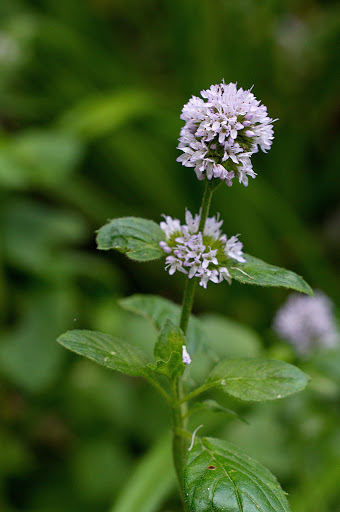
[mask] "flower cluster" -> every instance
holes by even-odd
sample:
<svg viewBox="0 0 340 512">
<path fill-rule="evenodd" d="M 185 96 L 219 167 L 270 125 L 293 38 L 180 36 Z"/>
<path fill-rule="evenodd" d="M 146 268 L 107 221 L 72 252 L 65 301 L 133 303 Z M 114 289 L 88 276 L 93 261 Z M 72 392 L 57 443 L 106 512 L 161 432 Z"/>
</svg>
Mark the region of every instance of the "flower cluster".
<svg viewBox="0 0 340 512">
<path fill-rule="evenodd" d="M 240 183 L 246 186 L 248 185 L 248 176 L 254 178 L 257 174 L 252 170 L 251 157 L 253 153 L 257 152 L 259 147 L 265 152 L 270 149 L 274 137 L 272 124 L 274 120 L 267 116 L 267 108 L 259 102 L 250 90 L 237 89 L 236 84 L 232 83 L 227 84 L 223 83 L 211 86 L 210 89 L 201 91 L 202 99 L 198 97 L 192 97 L 182 110 L 181 119 L 185 121 L 185 125 L 181 130 L 178 149 L 184 152 L 177 160 L 187 167 L 193 167 L 199 180 L 217 178 L 225 181 L 229 187 L 233 179 L 237 174 Z"/>
<path fill-rule="evenodd" d="M 200 285 L 206 288 L 208 281 L 218 283 L 224 280 L 231 284 L 231 276 L 228 268 L 231 259 L 240 262 L 245 262 L 242 251 L 243 244 L 238 239 L 236 235 L 228 239 L 226 235 L 221 232 L 222 221 L 215 217 L 211 217 L 206 219 L 203 233 L 199 231 L 200 215 L 193 216 L 187 209 L 185 217 L 186 225 L 181 225 L 179 219 L 174 219 L 169 216 L 165 216 L 165 222 L 161 222 L 160 225 L 166 236 L 166 241 L 160 242 L 160 245 L 167 255 L 165 267 L 171 275 L 178 271 L 187 274 L 189 278 L 200 277 Z"/>
<path fill-rule="evenodd" d="M 290 342 L 295 348 L 298 353 L 303 354 L 309 352 L 313 347 L 328 348 L 336 346 L 339 337 L 333 313 L 333 305 L 329 298 L 321 292 L 317 291 L 314 297 L 295 294 L 290 295 L 287 301 L 278 311 L 274 319 L 273 326 L 275 331 L 283 338 Z"/>
</svg>

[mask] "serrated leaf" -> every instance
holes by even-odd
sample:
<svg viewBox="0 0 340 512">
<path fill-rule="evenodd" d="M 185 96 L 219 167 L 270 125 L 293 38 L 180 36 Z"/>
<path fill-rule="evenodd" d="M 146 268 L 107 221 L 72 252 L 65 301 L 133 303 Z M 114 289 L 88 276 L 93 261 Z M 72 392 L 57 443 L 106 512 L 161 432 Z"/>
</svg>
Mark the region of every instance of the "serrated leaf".
<svg viewBox="0 0 340 512">
<path fill-rule="evenodd" d="M 103 250 L 113 249 L 126 254 L 131 259 L 137 261 L 144 262 L 158 259 L 165 255 L 164 251 L 159 247 L 159 242 L 164 239 L 164 233 L 158 224 L 151 220 L 134 217 L 124 217 L 122 218 L 114 219 L 99 229 L 96 240 L 98 249 Z"/>
<path fill-rule="evenodd" d="M 164 298 L 154 295 L 148 295 L 136 294 L 120 300 L 119 303 L 124 309 L 134 313 L 140 315 L 149 320 L 155 325 L 156 329 L 160 331 L 168 318 L 175 324 L 178 325 L 180 320 L 181 310 L 180 306 Z M 193 354 L 198 347 L 206 343 L 206 335 L 199 319 L 198 319 L 192 315 L 190 317 L 188 329 L 186 336 L 189 353 Z"/>
<path fill-rule="evenodd" d="M 147 361 L 144 355 L 140 350 L 133 346 L 108 334 L 87 330 L 71 330 L 60 336 L 57 340 L 61 345 L 78 354 L 88 358 L 110 369 L 133 376 L 146 376 L 149 370 L 147 368 Z"/>
<path fill-rule="evenodd" d="M 160 333 L 158 340 L 155 345 L 154 352 L 156 362 L 156 366 L 152 365 L 148 366 L 156 371 L 156 372 L 167 376 L 171 379 L 178 375 L 180 375 L 184 372 L 185 366 L 182 359 L 182 346 L 186 344 L 185 338 L 181 329 L 168 319 L 165 323 Z"/>
<path fill-rule="evenodd" d="M 169 379 L 173 380 L 173 378 L 180 375 L 184 372 L 185 366 L 182 360 L 182 355 L 176 352 L 172 352 L 169 357 L 167 361 L 162 360 L 158 360 L 156 364 L 148 364 L 148 368 L 159 374 L 169 377 Z"/>
<path fill-rule="evenodd" d="M 306 283 L 302 277 L 291 271 L 278 267 L 269 264 L 248 254 L 243 254 L 247 261 L 244 263 L 235 262 L 232 269 L 230 269 L 230 273 L 234 279 L 242 283 L 267 287 L 282 287 L 291 289 L 311 295 L 314 295 L 312 288 Z"/>
<path fill-rule="evenodd" d="M 218 386 L 225 392 L 231 395 L 246 401 L 262 401 L 278 399 L 302 390 L 307 384 L 309 377 L 296 367 L 290 364 L 280 361 L 255 358 L 241 358 L 221 361 L 211 372 L 206 383 L 207 388 Z"/>
<path fill-rule="evenodd" d="M 154 352 L 155 358 L 156 360 L 161 359 L 166 361 L 170 356 L 172 352 L 177 352 L 182 354 L 182 346 L 186 344 L 186 341 L 182 330 L 169 319 L 167 319 L 160 333 L 158 340 L 155 345 Z"/>
<path fill-rule="evenodd" d="M 252 512 L 290 512 L 290 508 L 284 492 L 273 474 L 258 462 L 248 456 L 238 448 L 230 443 L 213 438 L 196 438 L 193 448 L 188 457 L 185 474 L 184 490 L 188 508 L 192 512 Z"/>
</svg>

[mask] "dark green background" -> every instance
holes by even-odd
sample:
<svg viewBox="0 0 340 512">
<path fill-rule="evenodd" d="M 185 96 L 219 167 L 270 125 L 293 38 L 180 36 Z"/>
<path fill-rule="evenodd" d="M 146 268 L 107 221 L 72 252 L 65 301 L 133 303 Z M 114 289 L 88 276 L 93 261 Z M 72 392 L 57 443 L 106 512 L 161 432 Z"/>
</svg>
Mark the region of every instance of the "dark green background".
<svg viewBox="0 0 340 512">
<path fill-rule="evenodd" d="M 57 336 L 69 328 L 91 328 L 119 334 L 151 350 L 152 328 L 120 311 L 115 299 L 137 292 L 158 293 L 180 303 L 183 276 L 168 277 L 162 263 L 136 264 L 117 254 L 95 252 L 94 232 L 111 217 L 133 215 L 160 220 L 162 212 L 183 219 L 186 206 L 194 212 L 198 210 L 203 187 L 191 170 L 176 163 L 181 110 L 192 94 L 224 79 L 250 89 L 268 107 L 269 115 L 277 119 L 272 151 L 252 157 L 258 177 L 245 188 L 234 181 L 233 188 L 220 187 L 214 197 L 212 211 L 220 211 L 226 234 L 240 233 L 246 252 L 303 275 L 313 288 L 321 289 L 336 302 L 338 291 L 335 268 L 340 220 L 336 138 L 339 81 L 336 76 L 340 18 L 337 2 L 305 0 L 31 0 L 0 0 L 0 316 L 1 320 L 0 371 L 0 509 L 6 512 L 107 511 L 140 456 L 167 426 L 167 414 L 156 395 L 143 382 L 111 374 L 70 354 L 54 342 Z M 317 377 L 322 381 L 303 396 L 279 402 L 272 411 L 269 405 L 244 410 L 255 422 L 244 434 L 231 421 L 229 435 L 270 467 L 290 493 L 297 512 L 333 512 L 336 501 L 336 399 L 333 382 L 327 373 Z M 199 289 L 195 311 L 218 312 L 250 326 L 262 336 L 262 352 L 292 359 L 270 330 L 273 315 L 288 294 L 282 290 L 251 288 L 236 283 Z M 159 510 L 177 510 L 173 500 Z"/>
</svg>

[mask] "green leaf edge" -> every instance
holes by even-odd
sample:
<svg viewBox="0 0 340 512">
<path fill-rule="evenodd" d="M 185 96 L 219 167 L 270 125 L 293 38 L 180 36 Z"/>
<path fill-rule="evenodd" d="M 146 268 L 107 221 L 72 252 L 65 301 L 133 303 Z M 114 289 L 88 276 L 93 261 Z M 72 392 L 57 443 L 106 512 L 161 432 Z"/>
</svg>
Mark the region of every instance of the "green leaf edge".
<svg viewBox="0 0 340 512">
<path fill-rule="evenodd" d="M 142 351 L 136 347 L 121 340 L 107 333 L 104 333 L 97 331 L 82 329 L 76 329 L 67 331 L 57 338 L 57 342 L 69 350 L 73 352 L 113 371 L 117 371 L 121 373 L 136 377 L 143 377 L 148 378 L 150 371 L 147 366 L 148 362 L 146 357 Z M 89 334 L 103 336 L 123 346 L 125 350 L 129 351 L 139 359 L 139 365 L 135 365 L 135 369 L 124 371 L 110 365 L 110 360 L 114 357 L 110 352 L 103 349 L 103 355 L 101 360 L 97 357 L 85 353 L 81 350 L 71 346 L 73 343 L 80 344 L 80 342 L 70 342 L 70 336 L 78 335 L 82 336 Z M 84 343 L 83 346 L 91 346 L 88 344 Z M 97 349 L 99 353 L 101 349 Z"/>
<path fill-rule="evenodd" d="M 258 461 L 247 454 L 237 446 L 227 441 L 210 437 L 203 437 L 201 438 L 197 436 L 193 445 L 194 451 L 198 443 L 200 443 L 202 447 L 202 452 L 195 457 L 194 453 L 188 455 L 187 463 L 185 468 L 184 477 L 184 484 L 185 498 L 189 506 L 193 505 L 188 502 L 187 496 L 189 495 L 186 491 L 186 487 L 187 479 L 186 475 L 189 465 L 200 455 L 205 451 L 209 453 L 211 451 L 202 443 L 206 442 L 225 450 L 229 447 L 230 451 L 233 450 L 237 452 L 241 458 L 244 457 L 252 461 L 259 466 L 268 480 L 270 480 L 272 486 L 278 489 L 282 493 L 279 500 L 283 510 L 279 512 L 292 512 L 286 497 L 287 493 L 282 488 L 275 475 Z M 242 508 L 239 508 L 236 512 L 247 512 L 241 504 Z M 214 455 L 213 457 L 218 463 L 222 464 Z M 271 508 L 270 512 L 276 512 L 278 511 Z M 200 512 L 196 507 L 193 512 Z M 266 512 L 266 511 L 261 509 L 261 512 Z"/>
<path fill-rule="evenodd" d="M 234 268 L 230 269 L 230 273 L 233 279 L 243 284 L 247 284 L 265 287 L 282 287 L 288 289 L 292 289 L 299 292 L 305 293 L 314 297 L 314 291 L 310 286 L 301 276 L 290 270 L 267 263 L 260 259 L 245 253 L 244 254 L 246 261 L 245 263 L 235 262 Z M 284 282 L 281 284 L 263 284 L 259 282 L 255 282 L 251 274 L 247 272 L 247 264 L 256 264 L 267 267 L 270 271 L 278 271 L 283 272 L 293 277 L 301 285 L 294 286 L 285 284 Z M 246 274 L 242 273 L 246 271 Z"/>
<path fill-rule="evenodd" d="M 186 396 L 186 400 L 193 398 L 200 394 L 213 388 L 218 388 L 227 394 L 245 402 L 263 402 L 285 398 L 303 390 L 309 382 L 310 377 L 296 366 L 286 362 L 272 359 L 258 358 L 248 358 L 232 358 L 220 361 L 212 370 L 208 376 L 206 382 L 201 386 L 193 390 Z M 293 367 L 304 379 L 304 384 L 299 388 L 288 393 L 279 394 L 274 397 L 255 399 L 249 397 L 245 398 L 241 397 L 237 394 L 233 393 L 233 390 L 229 390 L 227 385 L 221 385 L 221 380 L 228 379 L 225 377 L 220 377 L 215 380 L 209 380 L 211 376 L 218 366 L 224 362 L 256 361 L 268 362 L 273 361 L 289 367 Z"/>
<path fill-rule="evenodd" d="M 97 249 L 102 250 L 115 250 L 126 255 L 131 260 L 140 262 L 155 261 L 165 256 L 164 252 L 159 245 L 160 241 L 164 240 L 164 233 L 156 222 L 150 219 L 146 219 L 132 216 L 127 216 L 108 220 L 108 222 L 96 231 L 97 235 L 96 236 Z M 117 235 L 117 240 L 118 238 L 126 242 L 120 246 L 106 246 L 101 239 L 104 235 L 105 231 L 114 223 L 120 221 L 135 221 L 140 222 L 141 220 L 145 228 L 145 233 L 149 238 L 149 243 L 137 236 Z M 132 249 L 128 247 L 128 239 L 138 241 L 154 253 L 154 256 L 142 257 L 140 256 L 144 249 Z M 159 237 L 157 240 L 149 234 L 153 231 L 158 231 Z M 147 228 L 147 223 L 152 230 Z"/>
</svg>

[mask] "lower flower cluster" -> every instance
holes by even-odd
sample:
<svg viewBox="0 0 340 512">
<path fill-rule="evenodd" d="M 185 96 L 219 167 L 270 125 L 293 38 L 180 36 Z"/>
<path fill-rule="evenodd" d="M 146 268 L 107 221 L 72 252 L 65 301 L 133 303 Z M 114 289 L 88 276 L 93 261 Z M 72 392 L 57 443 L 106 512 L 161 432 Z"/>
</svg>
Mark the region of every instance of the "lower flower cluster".
<svg viewBox="0 0 340 512">
<path fill-rule="evenodd" d="M 231 276 L 229 271 L 231 260 L 246 262 L 242 251 L 243 245 L 235 235 L 229 238 L 221 232 L 222 221 L 217 217 L 211 217 L 206 220 L 203 232 L 199 231 L 200 215 L 193 216 L 187 209 L 185 217 L 186 224 L 181 225 L 179 220 L 165 215 L 165 221 L 159 224 L 166 236 L 166 241 L 159 242 L 161 247 L 167 255 L 165 267 L 171 276 L 177 271 L 187 274 L 190 279 L 196 276 L 200 278 L 200 285 L 206 288 L 209 281 L 219 283 L 225 280 L 230 284 Z"/>
</svg>

